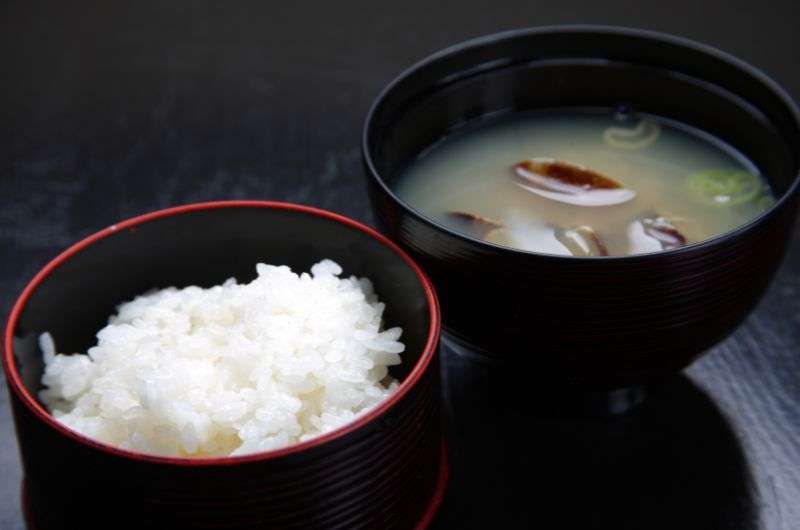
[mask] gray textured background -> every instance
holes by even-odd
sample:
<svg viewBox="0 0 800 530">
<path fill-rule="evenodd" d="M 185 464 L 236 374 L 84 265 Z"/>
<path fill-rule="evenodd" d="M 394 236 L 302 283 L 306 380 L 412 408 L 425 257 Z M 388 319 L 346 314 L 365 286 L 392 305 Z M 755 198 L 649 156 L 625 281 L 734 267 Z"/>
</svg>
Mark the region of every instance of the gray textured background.
<svg viewBox="0 0 800 530">
<path fill-rule="evenodd" d="M 38 269 L 67 245 L 103 226 L 149 210 L 194 201 L 231 198 L 264 198 L 312 204 L 371 223 L 363 186 L 358 148 L 360 127 L 368 105 L 383 84 L 405 66 L 435 50 L 468 37 L 515 27 L 570 22 L 612 23 L 664 30 L 719 46 L 763 68 L 797 96 L 800 92 L 800 4 L 793 2 L 672 1 L 668 2 L 578 1 L 457 2 L 333 3 L 207 2 L 175 0 L 156 7 L 141 2 L 4 2 L 0 8 L 0 57 L 3 68 L 0 122 L 7 135 L 0 151 L 0 310 L 7 313 L 15 296 Z M 739 331 L 688 371 L 692 379 L 722 412 L 752 476 L 743 487 L 756 515 L 737 515 L 724 505 L 710 507 L 707 528 L 763 528 L 788 530 L 800 527 L 800 247 L 796 243 L 767 297 Z M 505 526 L 522 527 L 534 523 L 535 498 L 527 508 L 511 508 L 502 497 L 472 503 L 470 489 L 490 490 L 492 471 L 465 464 L 480 455 L 470 453 L 470 416 L 458 410 L 450 375 L 451 421 L 457 482 L 447 500 L 441 526 L 477 526 L 482 513 L 506 514 Z M 0 529 L 23 529 L 19 508 L 20 469 L 6 393 L 0 393 Z M 596 519 L 592 526 L 646 528 L 648 517 L 655 521 L 681 507 L 667 499 L 655 499 L 654 510 L 615 526 L 613 509 L 608 519 Z M 674 489 L 708 474 L 700 460 Z M 481 379 L 480 369 L 464 369 L 462 360 L 450 357 L 451 370 Z M 713 440 L 699 430 L 689 443 L 714 452 Z M 516 491 L 528 487 L 521 483 L 498 487 Z M 670 392 L 656 406 L 669 407 Z M 690 514 L 681 528 L 695 528 Z"/>
</svg>

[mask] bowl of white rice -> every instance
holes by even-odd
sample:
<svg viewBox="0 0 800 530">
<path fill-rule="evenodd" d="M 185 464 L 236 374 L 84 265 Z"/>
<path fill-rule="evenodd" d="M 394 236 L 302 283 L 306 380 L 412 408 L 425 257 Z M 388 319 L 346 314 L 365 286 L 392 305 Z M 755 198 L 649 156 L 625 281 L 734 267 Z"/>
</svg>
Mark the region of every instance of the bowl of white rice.
<svg viewBox="0 0 800 530">
<path fill-rule="evenodd" d="M 3 360 L 24 468 L 24 508 L 31 526 L 41 530 L 84 527 L 176 528 L 427 527 L 441 501 L 448 472 L 439 411 L 439 310 L 432 286 L 418 266 L 393 243 L 370 228 L 333 213 L 283 202 L 233 201 L 189 205 L 151 213 L 108 227 L 69 248 L 47 265 L 26 287 L 13 309 L 6 329 Z"/>
</svg>

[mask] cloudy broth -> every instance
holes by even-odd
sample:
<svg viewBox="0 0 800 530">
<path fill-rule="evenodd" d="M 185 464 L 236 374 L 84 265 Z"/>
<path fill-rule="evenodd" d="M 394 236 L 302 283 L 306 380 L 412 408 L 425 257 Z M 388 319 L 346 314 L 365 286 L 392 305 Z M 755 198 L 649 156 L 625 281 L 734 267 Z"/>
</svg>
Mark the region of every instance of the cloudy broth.
<svg viewBox="0 0 800 530">
<path fill-rule="evenodd" d="M 395 191 L 403 200 L 424 215 L 463 234 L 522 250 L 564 255 L 625 255 L 667 250 L 704 240 L 728 231 L 754 218 L 773 202 L 772 194 L 754 164 L 732 147 L 703 132 L 678 123 L 649 116 L 593 112 L 563 111 L 525 114 L 488 123 L 444 139 L 415 160 L 400 177 Z"/>
</svg>

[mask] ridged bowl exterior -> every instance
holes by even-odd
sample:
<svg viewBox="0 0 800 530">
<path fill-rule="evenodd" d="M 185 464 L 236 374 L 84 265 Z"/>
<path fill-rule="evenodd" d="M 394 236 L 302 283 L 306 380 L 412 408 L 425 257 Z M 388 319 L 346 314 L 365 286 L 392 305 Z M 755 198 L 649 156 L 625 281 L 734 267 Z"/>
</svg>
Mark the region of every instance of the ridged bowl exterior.
<svg viewBox="0 0 800 530">
<path fill-rule="evenodd" d="M 376 217 L 387 234 L 400 243 L 429 274 L 442 301 L 445 330 L 458 341 L 489 356 L 501 357 L 531 371 L 531 379 L 580 384 L 600 388 L 638 384 L 679 371 L 738 326 L 763 294 L 783 256 L 794 224 L 796 201 L 786 202 L 750 231 L 676 254 L 645 256 L 622 260 L 572 260 L 503 251 L 442 232 L 409 212 L 372 183 Z"/>
<path fill-rule="evenodd" d="M 17 369 L 20 356 L 30 356 L 22 367 L 33 366 L 35 351 L 28 352 L 22 345 L 26 331 L 18 325 L 25 303 L 13 314 L 7 332 L 4 359 L 25 478 L 25 510 L 31 530 L 94 528 L 178 529 L 353 528 L 421 528 L 427 525 L 441 500 L 448 472 L 441 427 L 438 346 L 438 308 L 431 289 L 428 298 L 414 301 L 409 311 L 430 311 L 430 329 L 420 330 L 419 340 L 427 341 L 425 351 L 414 354 L 426 362 L 411 360 L 415 370 L 404 377 L 412 381 L 396 392 L 400 397 L 376 415 L 324 436 L 321 442 L 308 442 L 298 450 L 288 448 L 236 458 L 197 459 L 156 457 L 124 451 L 89 440 L 58 425 L 33 401 L 37 389 L 25 387 L 26 374 Z M 101 233 L 106 236 L 87 245 L 78 252 L 99 253 L 115 238 L 150 240 L 148 229 L 164 234 L 182 226 L 190 230 L 215 225 L 252 226 L 254 218 L 264 221 L 255 232 L 269 230 L 275 220 L 308 220 L 308 231 L 338 223 L 338 241 L 329 242 L 364 255 L 373 249 L 387 260 L 393 260 L 393 245 L 366 227 L 326 212 L 276 203 L 241 202 L 198 205 L 158 213 L 161 217 L 124 223 Z M 74 277 L 63 275 L 52 280 L 53 288 L 68 288 Z M 413 273 L 398 254 L 396 265 L 410 274 L 402 280 L 413 283 Z M 87 284 L 95 281 L 87 270 L 83 279 Z M 413 295 L 430 287 L 420 284 Z M 62 267 L 69 269 L 69 257 Z M 259 213 L 270 208 L 269 216 Z M 109 230 L 126 235 L 108 234 Z"/>
<path fill-rule="evenodd" d="M 24 467 L 29 526 L 31 530 L 91 528 L 226 529 L 307 528 L 414 528 L 425 518 L 441 481 L 443 460 L 439 410 L 438 363 L 434 364 L 409 394 L 379 420 L 333 442 L 299 453 L 276 459 L 210 466 L 174 465 L 141 461 L 101 451 L 63 435 L 41 421 L 16 396 L 11 399 Z"/>
<path fill-rule="evenodd" d="M 529 371 L 531 379 L 555 383 L 574 383 L 601 389 L 645 383 L 680 370 L 738 326 L 764 293 L 784 254 L 794 226 L 797 208 L 797 156 L 800 152 L 798 110 L 779 88 L 749 67 L 719 52 L 688 42 L 648 32 L 597 27 L 554 27 L 510 32 L 467 42 L 428 58 L 398 77 L 376 100 L 365 125 L 363 151 L 370 197 L 379 225 L 421 264 L 433 281 L 442 302 L 445 330 L 460 344 Z M 380 118 L 407 98 L 408 109 L 395 111 L 403 120 L 418 120 L 419 134 L 438 140 L 436 130 L 452 130 L 486 112 L 538 104 L 535 84 L 523 96 L 513 83 L 530 77 L 535 68 L 560 68 L 561 75 L 570 72 L 569 57 L 583 57 L 583 53 L 608 59 L 574 66 L 593 70 L 596 81 L 621 92 L 595 94 L 593 104 L 607 98 L 625 99 L 628 90 L 647 101 L 641 86 L 615 84 L 615 79 L 631 69 L 612 64 L 618 55 L 632 65 L 637 59 L 659 66 L 647 72 L 664 70 L 670 62 L 706 72 L 704 61 L 718 66 L 707 72 L 721 87 L 717 93 L 702 93 L 711 104 L 735 105 L 752 91 L 764 104 L 764 116 L 775 117 L 775 124 L 764 125 L 764 131 L 777 131 L 777 141 L 755 129 L 743 141 L 767 161 L 783 157 L 791 161 L 768 177 L 782 196 L 774 207 L 754 222 L 722 236 L 670 252 L 625 257 L 573 258 L 514 251 L 461 236 L 425 218 L 391 192 L 392 182 L 408 156 L 395 153 L 391 144 L 410 150 L 413 140 L 386 140 L 403 136 Z M 553 90 L 542 98 L 557 106 L 562 93 L 566 104 L 575 104 L 581 93 L 557 85 L 546 89 L 544 79 L 541 90 Z M 712 119 L 693 110 L 691 101 L 681 101 L 682 113 L 701 122 Z M 413 109 L 428 98 L 437 102 L 421 112 Z M 675 75 L 676 87 L 688 77 Z M 734 99 L 726 90 L 742 90 Z M 550 53 L 561 62 L 546 62 Z"/>
</svg>

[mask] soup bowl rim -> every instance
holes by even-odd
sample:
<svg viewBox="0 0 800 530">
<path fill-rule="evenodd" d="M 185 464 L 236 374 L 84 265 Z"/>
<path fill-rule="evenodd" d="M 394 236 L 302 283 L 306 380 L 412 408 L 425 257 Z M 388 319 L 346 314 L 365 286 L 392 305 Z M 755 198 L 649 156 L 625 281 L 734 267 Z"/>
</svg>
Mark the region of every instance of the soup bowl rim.
<svg viewBox="0 0 800 530">
<path fill-rule="evenodd" d="M 567 34 L 577 36 L 589 34 L 642 38 L 678 46 L 708 55 L 725 62 L 751 76 L 768 88 L 789 111 L 792 121 L 800 128 L 800 109 L 789 94 L 772 78 L 756 67 L 729 53 L 707 44 L 683 37 L 657 31 L 613 25 L 579 24 L 566 24 L 513 29 L 476 37 L 447 47 L 425 57 L 399 73 L 382 89 L 369 108 L 362 130 L 361 144 L 362 158 L 367 169 L 368 178 L 375 182 L 393 201 L 415 218 L 431 228 L 468 243 L 489 249 L 496 253 L 511 257 L 527 256 L 549 260 L 628 262 L 651 259 L 656 256 L 665 258 L 706 250 L 734 239 L 751 230 L 772 216 L 795 196 L 800 190 L 800 167 L 795 171 L 790 185 L 773 204 L 752 219 L 726 232 L 677 248 L 629 255 L 583 256 L 561 255 L 520 249 L 492 243 L 454 230 L 432 219 L 398 196 L 384 179 L 376 166 L 372 151 L 371 139 L 375 126 L 376 115 L 395 89 L 407 79 L 439 61 L 460 53 L 504 40 L 553 34 Z M 478 70 L 475 74 L 479 75 L 486 70 Z M 504 67 L 491 62 L 492 66 Z M 586 58 L 576 55 L 575 59 Z"/>
<path fill-rule="evenodd" d="M 397 404 L 415 386 L 430 367 L 439 345 L 441 329 L 441 320 L 439 304 L 433 285 L 421 268 L 396 244 L 372 228 L 342 215 L 314 207 L 285 202 L 250 200 L 231 200 L 194 203 L 153 211 L 113 224 L 90 235 L 73 244 L 50 261 L 31 279 L 17 299 L 9 316 L 5 330 L 2 362 L 9 388 L 30 412 L 49 427 L 84 446 L 122 458 L 159 464 L 203 467 L 242 464 L 272 460 L 309 450 L 337 440 L 378 420 Z M 35 398 L 23 383 L 14 358 L 13 338 L 19 318 L 31 296 L 41 283 L 55 270 L 71 258 L 96 242 L 127 229 L 158 219 L 200 211 L 219 210 L 228 208 L 260 208 L 301 213 L 344 225 L 367 235 L 377 244 L 387 247 L 411 269 L 423 290 L 428 311 L 429 322 L 426 341 L 421 353 L 410 372 L 401 382 L 393 393 L 370 410 L 338 428 L 310 439 L 272 450 L 237 456 L 205 457 L 164 456 L 121 448 L 89 437 L 67 427 L 55 419 Z"/>
</svg>

